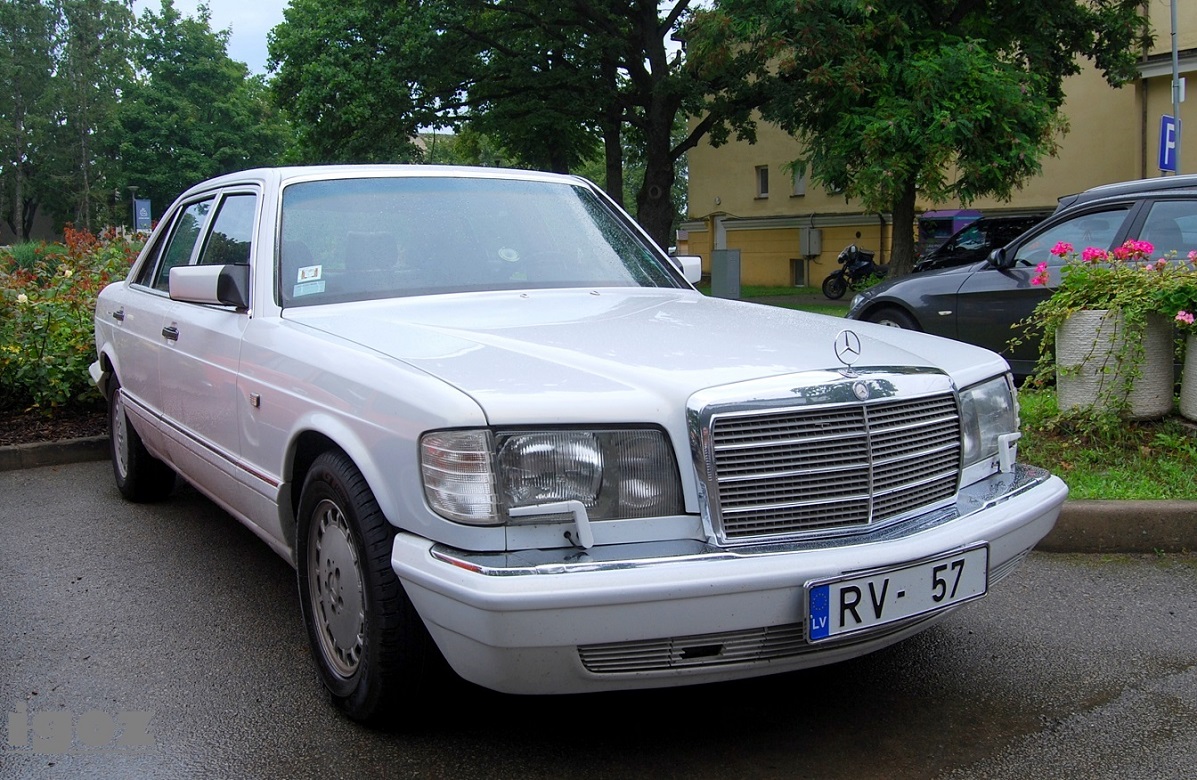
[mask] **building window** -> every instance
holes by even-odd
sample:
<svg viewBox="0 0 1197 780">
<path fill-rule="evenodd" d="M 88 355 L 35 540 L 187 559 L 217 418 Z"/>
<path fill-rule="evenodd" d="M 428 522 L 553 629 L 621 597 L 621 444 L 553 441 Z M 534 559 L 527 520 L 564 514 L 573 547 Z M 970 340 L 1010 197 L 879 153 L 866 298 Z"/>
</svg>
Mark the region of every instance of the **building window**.
<svg viewBox="0 0 1197 780">
<path fill-rule="evenodd" d="M 769 175 L 768 166 L 756 166 L 756 198 L 767 198 L 769 194 Z"/>
<path fill-rule="evenodd" d="M 805 172 L 800 173 L 796 172 L 792 175 L 792 196 L 804 196 L 806 193 L 807 185 Z"/>
</svg>

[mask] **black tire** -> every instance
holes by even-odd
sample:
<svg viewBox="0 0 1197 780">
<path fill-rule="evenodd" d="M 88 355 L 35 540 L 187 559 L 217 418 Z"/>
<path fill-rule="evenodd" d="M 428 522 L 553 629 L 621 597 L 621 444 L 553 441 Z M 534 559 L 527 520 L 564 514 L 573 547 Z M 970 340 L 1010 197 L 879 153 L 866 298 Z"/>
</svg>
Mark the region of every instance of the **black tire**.
<svg viewBox="0 0 1197 780">
<path fill-rule="evenodd" d="M 921 330 L 916 320 L 906 311 L 897 307 L 887 306 L 878 309 L 872 312 L 865 318 L 867 321 L 892 327 L 917 331 Z"/>
<path fill-rule="evenodd" d="M 149 453 L 125 412 L 119 379 L 113 376 L 108 393 L 108 412 L 110 455 L 116 484 L 123 497 L 129 501 L 144 503 L 162 500 L 172 492 L 177 477 L 171 467 Z"/>
<path fill-rule="evenodd" d="M 333 450 L 317 457 L 305 479 L 299 504 L 296 554 L 300 602 L 311 648 L 320 676 L 336 706 L 356 721 L 377 725 L 399 721 L 399 705 L 406 703 L 409 714 L 413 696 L 439 679 L 445 663 L 390 565 L 394 528 L 387 522 L 364 478 L 345 454 Z"/>
<path fill-rule="evenodd" d="M 847 283 L 843 276 L 839 274 L 833 274 L 824 279 L 822 286 L 822 292 L 828 299 L 837 300 L 843 297 L 847 290 Z"/>
</svg>

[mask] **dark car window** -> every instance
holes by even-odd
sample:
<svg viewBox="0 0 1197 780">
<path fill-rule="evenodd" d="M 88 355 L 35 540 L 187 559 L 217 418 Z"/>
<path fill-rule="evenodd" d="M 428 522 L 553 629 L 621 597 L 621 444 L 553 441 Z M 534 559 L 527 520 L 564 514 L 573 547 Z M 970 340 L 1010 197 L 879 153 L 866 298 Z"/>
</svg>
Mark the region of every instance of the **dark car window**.
<svg viewBox="0 0 1197 780">
<path fill-rule="evenodd" d="M 1175 201 L 1161 201 L 1151 204 L 1149 212 L 1137 238 L 1150 242 L 1154 247 L 1156 257 L 1168 255 L 1174 251 L 1178 257 L 1186 257 L 1189 251 L 1197 249 L 1197 200 L 1177 200 Z"/>
<path fill-rule="evenodd" d="M 183 211 L 175 222 L 170 240 L 160 261 L 153 286 L 157 289 L 164 291 L 168 290 L 169 272 L 172 267 L 188 264 L 201 234 L 208 215 L 211 210 L 214 199 L 211 198 L 191 204 Z"/>
<path fill-rule="evenodd" d="M 247 264 L 249 260 L 257 197 L 252 194 L 235 194 L 224 198 L 213 221 L 213 227 L 207 238 L 199 264 L 210 265 Z"/>
<path fill-rule="evenodd" d="M 1109 249 L 1131 209 L 1131 204 L 1122 204 L 1111 208 L 1079 215 L 1055 224 L 1034 236 L 1017 248 L 1016 259 L 1033 266 L 1045 261 L 1050 265 L 1062 265 L 1064 260 L 1050 252 L 1060 242 L 1071 244 L 1078 254 L 1088 247 Z"/>
</svg>

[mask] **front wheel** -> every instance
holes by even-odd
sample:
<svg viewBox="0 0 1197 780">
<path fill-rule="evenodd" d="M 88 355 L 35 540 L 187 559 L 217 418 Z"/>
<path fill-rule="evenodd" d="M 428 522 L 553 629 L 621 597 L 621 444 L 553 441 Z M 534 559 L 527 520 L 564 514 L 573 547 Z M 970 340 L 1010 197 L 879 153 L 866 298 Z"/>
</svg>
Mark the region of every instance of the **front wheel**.
<svg viewBox="0 0 1197 780">
<path fill-rule="evenodd" d="M 867 321 L 892 327 L 910 330 L 920 330 L 918 324 L 910 314 L 903 310 L 895 307 L 884 307 L 870 314 L 865 318 Z"/>
<path fill-rule="evenodd" d="M 109 446 L 116 486 L 124 498 L 134 502 L 153 502 L 165 498 L 174 488 L 176 477 L 169 465 L 151 455 L 133 426 L 129 421 L 119 380 L 113 375 L 108 393 Z"/>
<path fill-rule="evenodd" d="M 376 723 L 392 719 L 402 696 L 410 701 L 414 689 L 426 685 L 439 657 L 435 645 L 389 564 L 395 529 L 387 522 L 363 476 L 343 453 L 327 452 L 316 459 L 305 480 L 299 504 L 297 544 L 298 582 L 300 601 L 313 655 L 322 679 L 336 705 L 356 721 Z"/>
<path fill-rule="evenodd" d="M 843 297 L 847 290 L 847 282 L 842 274 L 831 274 L 822 282 L 822 292 L 828 299 L 837 300 Z"/>
</svg>

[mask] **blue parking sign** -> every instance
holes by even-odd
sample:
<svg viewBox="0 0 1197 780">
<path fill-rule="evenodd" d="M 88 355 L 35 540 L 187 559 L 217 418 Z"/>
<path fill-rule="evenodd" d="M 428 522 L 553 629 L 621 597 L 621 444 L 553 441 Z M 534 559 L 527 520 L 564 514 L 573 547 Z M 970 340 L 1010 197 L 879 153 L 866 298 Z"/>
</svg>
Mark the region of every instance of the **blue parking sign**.
<svg viewBox="0 0 1197 780">
<path fill-rule="evenodd" d="M 1161 118 L 1159 148 L 1159 170 L 1164 171 L 1177 172 L 1177 152 L 1178 130 L 1176 118 L 1164 114 Z"/>
</svg>

